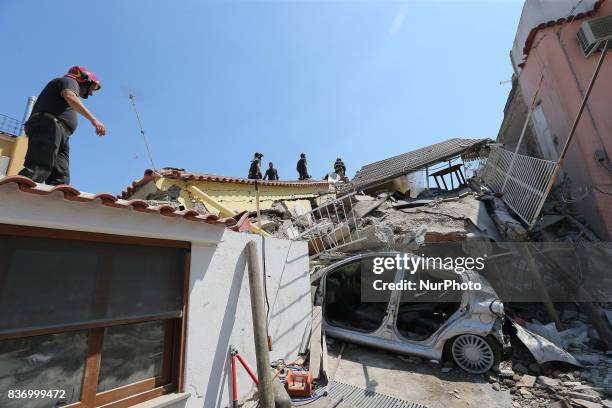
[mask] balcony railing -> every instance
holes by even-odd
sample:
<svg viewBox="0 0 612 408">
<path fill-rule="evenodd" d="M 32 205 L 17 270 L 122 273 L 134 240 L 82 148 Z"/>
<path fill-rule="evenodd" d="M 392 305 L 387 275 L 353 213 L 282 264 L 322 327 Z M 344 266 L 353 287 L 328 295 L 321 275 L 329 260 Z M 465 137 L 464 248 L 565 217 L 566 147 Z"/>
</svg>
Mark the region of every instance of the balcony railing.
<svg viewBox="0 0 612 408">
<path fill-rule="evenodd" d="M 18 136 L 21 134 L 22 122 L 18 120 L 5 115 L 0 114 L 0 131 L 11 135 Z"/>
<path fill-rule="evenodd" d="M 513 153 L 500 147 L 493 147 L 482 172 L 482 177 L 485 181 L 495 192 L 503 193 L 502 199 L 531 228 L 535 223 L 548 193 L 547 188 L 549 180 L 553 176 L 556 162 Z"/>
</svg>

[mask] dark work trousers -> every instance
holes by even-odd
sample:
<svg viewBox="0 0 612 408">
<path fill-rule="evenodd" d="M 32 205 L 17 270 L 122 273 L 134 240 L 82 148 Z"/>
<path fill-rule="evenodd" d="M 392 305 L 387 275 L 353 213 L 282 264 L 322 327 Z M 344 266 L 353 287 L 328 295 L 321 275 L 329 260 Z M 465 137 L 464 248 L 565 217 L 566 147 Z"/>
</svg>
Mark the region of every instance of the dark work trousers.
<svg viewBox="0 0 612 408">
<path fill-rule="evenodd" d="M 24 168 L 19 174 L 28 177 L 38 183 L 44 183 L 50 185 L 70 184 L 69 167 L 69 138 L 70 134 L 66 128 L 55 120 L 49 117 L 41 115 L 37 115 L 29 120 L 25 126 L 26 135 L 28 136 L 28 149 L 25 157 Z"/>
</svg>

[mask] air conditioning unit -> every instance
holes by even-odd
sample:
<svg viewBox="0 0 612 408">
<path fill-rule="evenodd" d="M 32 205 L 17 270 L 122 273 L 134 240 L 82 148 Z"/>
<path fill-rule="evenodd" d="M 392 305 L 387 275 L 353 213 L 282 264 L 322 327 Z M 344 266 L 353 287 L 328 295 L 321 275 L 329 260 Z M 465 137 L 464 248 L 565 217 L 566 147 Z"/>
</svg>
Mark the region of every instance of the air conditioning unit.
<svg viewBox="0 0 612 408">
<path fill-rule="evenodd" d="M 606 40 L 609 40 L 608 49 L 612 49 L 612 15 L 602 17 L 593 19 L 587 21 L 582 24 L 577 34 L 578 40 L 585 57 L 588 57 L 602 48 Z"/>
</svg>

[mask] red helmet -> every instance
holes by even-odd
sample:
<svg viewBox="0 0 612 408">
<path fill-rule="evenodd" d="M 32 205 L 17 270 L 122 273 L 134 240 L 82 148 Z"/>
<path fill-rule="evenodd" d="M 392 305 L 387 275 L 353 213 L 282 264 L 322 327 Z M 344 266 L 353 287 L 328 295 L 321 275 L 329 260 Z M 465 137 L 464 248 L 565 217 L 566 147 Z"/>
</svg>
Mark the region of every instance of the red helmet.
<svg viewBox="0 0 612 408">
<path fill-rule="evenodd" d="M 101 89 L 100 83 L 94 73 L 93 73 L 82 66 L 72 66 L 69 70 L 65 76 L 75 79 L 78 83 L 91 83 L 95 85 L 93 90 L 97 90 Z"/>
</svg>

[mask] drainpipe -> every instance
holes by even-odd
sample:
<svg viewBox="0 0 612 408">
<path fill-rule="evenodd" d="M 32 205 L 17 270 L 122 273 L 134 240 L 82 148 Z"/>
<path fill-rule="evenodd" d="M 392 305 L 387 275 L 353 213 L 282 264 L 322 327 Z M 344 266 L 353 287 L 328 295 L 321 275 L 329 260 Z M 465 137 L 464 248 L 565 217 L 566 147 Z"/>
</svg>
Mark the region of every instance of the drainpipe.
<svg viewBox="0 0 612 408">
<path fill-rule="evenodd" d="M 21 135 L 25 135 L 24 128 L 25 123 L 26 123 L 30 116 L 37 98 L 36 96 L 29 96 L 27 102 L 26 107 L 22 121 L 22 124 L 19 133 Z"/>
<path fill-rule="evenodd" d="M 259 253 L 256 242 L 251 241 L 247 244 L 248 266 L 248 274 L 252 315 L 253 325 L 253 334 L 255 346 L 257 368 L 257 372 L 259 381 L 259 405 L 263 408 L 274 408 L 275 404 L 274 400 L 273 381 L 268 348 L 268 342 L 266 326 L 266 316 L 264 308 L 264 300 L 262 290 L 262 279 L 258 256 Z"/>
</svg>

